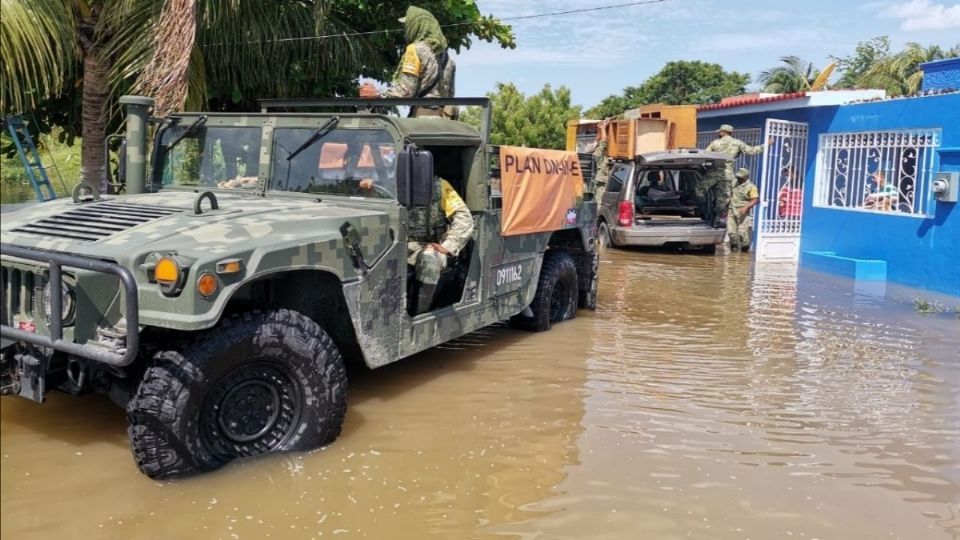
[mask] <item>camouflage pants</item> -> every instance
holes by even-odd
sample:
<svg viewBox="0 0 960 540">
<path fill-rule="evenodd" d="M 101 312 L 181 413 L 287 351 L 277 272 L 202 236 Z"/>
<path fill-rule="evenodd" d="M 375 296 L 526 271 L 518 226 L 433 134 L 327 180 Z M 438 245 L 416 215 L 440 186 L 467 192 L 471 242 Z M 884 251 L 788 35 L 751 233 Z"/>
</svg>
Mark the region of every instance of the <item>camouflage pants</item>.
<svg viewBox="0 0 960 540">
<path fill-rule="evenodd" d="M 427 249 L 427 244 L 415 242 L 408 242 L 408 264 L 414 266 L 416 279 L 426 285 L 436 285 L 439 281 L 441 272 L 447 267 L 447 256 L 432 249 Z"/>
<path fill-rule="evenodd" d="M 707 175 L 700 178 L 695 186 L 695 193 L 701 212 L 711 211 L 710 218 L 715 219 L 727 212 L 730 200 L 732 182 L 722 174 L 708 173 Z M 707 194 L 716 186 L 716 194 L 712 208 L 707 208 Z"/>
<path fill-rule="evenodd" d="M 727 219 L 727 231 L 729 235 L 730 246 L 732 250 L 744 249 L 748 249 L 751 243 L 752 229 L 752 216 L 749 212 L 746 216 L 741 216 L 737 211 L 730 209 Z"/>
</svg>

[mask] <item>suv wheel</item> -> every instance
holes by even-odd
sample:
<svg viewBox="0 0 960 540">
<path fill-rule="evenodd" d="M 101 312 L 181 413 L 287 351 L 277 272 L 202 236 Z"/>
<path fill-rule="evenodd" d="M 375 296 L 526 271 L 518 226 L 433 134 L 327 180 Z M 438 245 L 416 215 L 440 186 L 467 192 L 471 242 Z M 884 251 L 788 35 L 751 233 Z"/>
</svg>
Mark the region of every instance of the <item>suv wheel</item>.
<svg viewBox="0 0 960 540">
<path fill-rule="evenodd" d="M 135 459 L 141 471 L 152 478 L 169 478 L 214 469 L 236 458 L 280 451 L 312 449 L 332 442 L 339 435 L 345 414 L 347 381 L 342 359 L 332 340 L 315 322 L 294 311 L 280 310 L 235 314 L 183 346 L 158 352 L 127 408 L 130 441 Z"/>
<path fill-rule="evenodd" d="M 604 249 L 613 245 L 610 233 L 608 224 L 604 221 L 600 221 L 598 228 L 597 237 L 597 241 L 599 248 Z"/>
<path fill-rule="evenodd" d="M 576 317 L 579 291 L 576 266 L 569 254 L 563 251 L 548 251 L 545 255 L 536 292 L 530 307 L 533 312 L 532 318 L 518 315 L 511 318 L 511 324 L 515 327 L 533 331 L 542 331 L 549 330 L 553 323 Z"/>
</svg>

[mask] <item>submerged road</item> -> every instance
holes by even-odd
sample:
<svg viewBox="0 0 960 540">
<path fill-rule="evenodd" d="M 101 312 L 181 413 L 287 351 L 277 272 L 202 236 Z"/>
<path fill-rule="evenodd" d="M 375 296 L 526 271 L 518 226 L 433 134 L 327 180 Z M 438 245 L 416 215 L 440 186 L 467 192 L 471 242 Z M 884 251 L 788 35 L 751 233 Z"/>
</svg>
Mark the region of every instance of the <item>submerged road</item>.
<svg viewBox="0 0 960 540">
<path fill-rule="evenodd" d="M 44 406 L 7 397 L 0 402 L 0 534 L 5 538 L 412 538 L 732 538 L 947 539 L 960 537 L 960 320 L 950 311 L 960 308 L 960 300 L 939 299 L 945 311 L 924 316 L 914 311 L 912 291 L 890 287 L 858 289 L 845 280 L 774 267 L 754 267 L 747 256 L 709 256 L 607 251 L 602 264 L 599 309 L 538 335 L 498 326 L 374 372 L 353 368 L 345 430 L 335 445 L 315 453 L 277 456 L 234 464 L 211 474 L 178 482 L 156 483 L 138 473 L 128 449 L 124 413 L 104 398 L 52 395 Z"/>
</svg>

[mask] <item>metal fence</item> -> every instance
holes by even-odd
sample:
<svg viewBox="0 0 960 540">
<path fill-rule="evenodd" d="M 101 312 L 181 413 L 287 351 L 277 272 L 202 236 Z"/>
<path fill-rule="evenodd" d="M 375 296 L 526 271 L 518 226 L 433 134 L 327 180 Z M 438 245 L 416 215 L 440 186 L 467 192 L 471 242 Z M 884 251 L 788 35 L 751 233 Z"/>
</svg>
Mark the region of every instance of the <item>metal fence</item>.
<svg viewBox="0 0 960 540">
<path fill-rule="evenodd" d="M 751 179 L 755 184 L 759 184 L 759 177 L 758 156 L 742 154 L 735 161 L 734 169 L 742 167 L 751 170 Z M 759 145 L 761 142 L 761 128 L 734 129 L 732 136 L 750 145 Z M 697 147 L 704 150 L 717 136 L 716 131 L 697 132 Z"/>
<path fill-rule="evenodd" d="M 790 234 L 799 237 L 801 227 L 804 179 L 806 169 L 808 138 L 808 127 L 806 123 L 768 119 L 766 128 L 770 143 L 762 155 L 764 161 L 763 176 L 760 183 L 761 199 L 761 210 L 758 222 L 758 234 Z"/>
<path fill-rule="evenodd" d="M 936 150 L 940 145 L 941 129 L 912 129 L 901 130 L 824 134 L 820 136 L 814 198 L 814 206 L 921 216 L 929 216 L 933 207 L 930 186 L 934 172 Z"/>
</svg>

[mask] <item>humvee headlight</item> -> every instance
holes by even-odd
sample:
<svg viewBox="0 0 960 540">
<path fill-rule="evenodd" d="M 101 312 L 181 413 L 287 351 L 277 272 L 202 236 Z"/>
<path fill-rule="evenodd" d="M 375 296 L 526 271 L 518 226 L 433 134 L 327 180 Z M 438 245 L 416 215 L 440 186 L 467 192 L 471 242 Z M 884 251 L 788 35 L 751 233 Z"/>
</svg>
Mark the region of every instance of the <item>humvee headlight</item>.
<svg viewBox="0 0 960 540">
<path fill-rule="evenodd" d="M 197 290 L 200 295 L 206 298 L 215 294 L 219 286 L 217 278 L 212 274 L 208 272 L 204 272 L 199 277 L 197 281 Z"/>
<path fill-rule="evenodd" d="M 62 324 L 67 325 L 73 323 L 75 301 L 74 300 L 74 291 L 65 283 L 61 283 L 62 296 L 61 317 Z M 41 297 L 43 313 L 46 315 L 48 321 L 52 320 L 53 316 L 51 306 L 51 296 L 52 290 L 51 283 L 47 282 L 44 286 L 42 292 Z"/>
<path fill-rule="evenodd" d="M 174 257 L 163 257 L 158 260 L 154 269 L 154 278 L 159 285 L 164 295 L 173 296 L 179 293 L 182 289 L 183 277 L 183 270 L 180 263 Z"/>
</svg>

